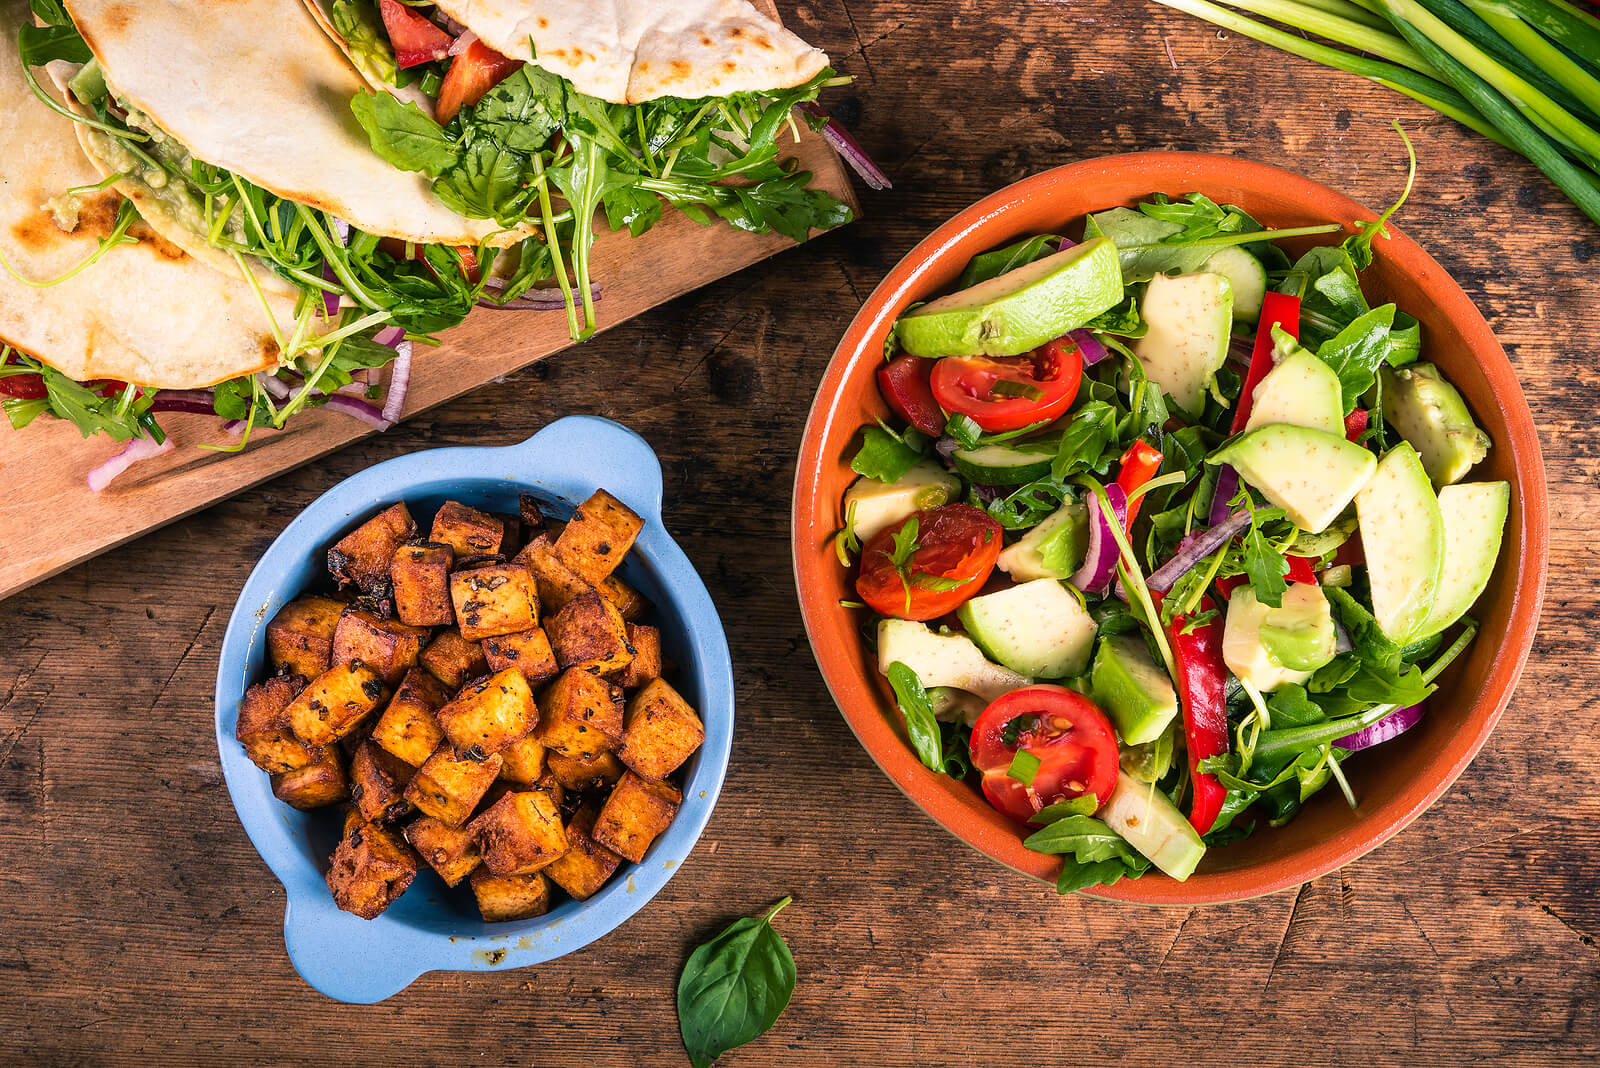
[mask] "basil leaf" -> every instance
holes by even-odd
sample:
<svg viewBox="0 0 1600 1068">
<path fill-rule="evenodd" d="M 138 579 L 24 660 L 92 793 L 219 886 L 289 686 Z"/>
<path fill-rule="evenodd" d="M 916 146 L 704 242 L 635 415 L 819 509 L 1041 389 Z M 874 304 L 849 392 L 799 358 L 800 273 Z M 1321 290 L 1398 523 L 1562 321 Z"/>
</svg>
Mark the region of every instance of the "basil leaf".
<svg viewBox="0 0 1600 1068">
<path fill-rule="evenodd" d="M 772 918 L 793 899 L 785 897 L 762 918 L 741 918 L 692 953 L 680 977 L 676 998 L 682 1039 L 694 1068 L 708 1068 L 719 1056 L 762 1035 L 772 1027 L 789 1002 L 796 982 L 796 967 L 790 949 L 771 925 Z"/>
<path fill-rule="evenodd" d="M 851 463 L 852 469 L 859 474 L 878 479 L 887 483 L 895 483 L 921 459 L 921 454 L 894 435 L 880 427 L 870 425 L 864 429 L 863 444 Z"/>
<path fill-rule="evenodd" d="M 441 126 L 412 102 L 399 100 L 387 92 L 364 92 L 356 95 L 350 102 L 351 111 L 366 133 L 373 151 L 399 169 L 420 172 L 437 179 L 457 164 L 462 151 Z"/>
<path fill-rule="evenodd" d="M 1086 815 L 1067 815 L 1050 823 L 1027 838 L 1023 843 L 1025 847 L 1042 853 L 1063 855 L 1063 869 L 1058 879 L 1057 890 L 1061 894 L 1096 886 L 1111 885 L 1125 877 L 1137 878 L 1150 868 L 1150 862 L 1140 855 L 1105 823 Z"/>
<path fill-rule="evenodd" d="M 901 661 L 895 661 L 889 665 L 886 675 L 906 724 L 909 739 L 920 761 L 932 771 L 945 772 L 941 733 L 924 686 L 915 671 Z"/>
</svg>

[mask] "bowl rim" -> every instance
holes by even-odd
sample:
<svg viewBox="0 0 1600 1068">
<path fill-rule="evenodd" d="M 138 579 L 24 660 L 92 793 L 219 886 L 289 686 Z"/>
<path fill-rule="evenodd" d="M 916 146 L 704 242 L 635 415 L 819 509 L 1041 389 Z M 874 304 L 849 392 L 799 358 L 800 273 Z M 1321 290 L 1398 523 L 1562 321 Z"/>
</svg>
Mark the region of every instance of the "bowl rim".
<svg viewBox="0 0 1600 1068">
<path fill-rule="evenodd" d="M 829 361 L 812 401 L 797 460 L 791 510 L 791 561 L 807 637 L 831 698 L 863 748 L 889 779 L 931 819 L 971 848 L 1029 877 L 1052 881 L 1057 861 L 1022 848 L 1020 835 L 971 822 L 963 803 L 920 764 L 885 716 L 880 690 L 864 701 L 851 695 L 858 687 L 857 671 L 845 653 L 818 640 L 820 624 L 829 612 L 848 611 L 822 597 L 814 580 L 822 554 L 800 542 L 821 508 L 831 517 L 834 502 L 822 503 L 810 485 L 832 458 L 821 456 L 821 443 L 834 428 L 850 365 L 911 301 L 925 297 L 934 264 L 1029 201 L 1048 198 L 1061 186 L 1135 174 L 1148 178 L 1148 189 L 1208 190 L 1190 175 L 1195 169 L 1217 169 L 1257 188 L 1268 182 L 1316 215 L 1331 206 L 1339 223 L 1377 220 L 1377 214 L 1345 195 L 1304 176 L 1265 163 L 1208 153 L 1144 152 L 1099 157 L 1042 171 L 987 195 L 938 226 L 895 264 L 855 314 Z M 1549 524 L 1543 459 L 1533 419 L 1511 363 L 1476 305 L 1437 261 L 1390 222 L 1381 252 L 1423 288 L 1477 358 L 1505 413 L 1510 440 L 1496 444 L 1510 451 L 1523 523 L 1523 551 L 1504 644 L 1498 648 L 1479 703 L 1490 707 L 1474 732 L 1452 737 L 1436 780 L 1406 789 L 1379 819 L 1364 815 L 1335 849 L 1301 852 L 1247 867 L 1195 875 L 1182 884 L 1157 872 L 1078 893 L 1104 900 L 1179 907 L 1235 902 L 1282 891 L 1335 871 L 1382 845 L 1425 811 L 1453 784 L 1486 742 L 1506 706 L 1532 648 L 1547 579 Z M 1002 233 L 983 247 L 994 247 L 1025 232 Z"/>
<path fill-rule="evenodd" d="M 725 780 L 734 726 L 732 663 L 724 629 L 704 582 L 663 523 L 661 464 L 642 437 L 619 423 L 593 416 L 569 416 L 549 424 L 523 442 L 505 446 L 462 446 L 413 451 L 386 460 L 341 480 L 301 510 L 261 554 L 240 591 L 219 651 L 213 718 L 218 754 L 231 802 L 252 845 L 286 891 L 284 934 L 289 960 L 311 986 L 335 1000 L 368 1004 L 395 994 L 427 971 L 502 970 L 543 963 L 581 948 L 615 930 L 650 901 L 685 862 L 707 825 Z M 238 703 L 272 614 L 303 591 L 279 580 L 360 518 L 389 503 L 450 494 L 441 484 L 478 484 L 501 481 L 573 506 L 602 486 L 629 503 L 646 521 L 635 548 L 684 625 L 680 640 L 699 701 L 707 736 L 684 783 L 683 805 L 640 863 L 630 863 L 599 892 L 582 902 L 564 902 L 545 917 L 488 925 L 483 933 L 432 931 L 384 915 L 367 922 L 335 908 L 322 869 L 295 840 L 294 811 L 272 797 L 267 775 L 250 762 L 232 734 Z"/>
</svg>

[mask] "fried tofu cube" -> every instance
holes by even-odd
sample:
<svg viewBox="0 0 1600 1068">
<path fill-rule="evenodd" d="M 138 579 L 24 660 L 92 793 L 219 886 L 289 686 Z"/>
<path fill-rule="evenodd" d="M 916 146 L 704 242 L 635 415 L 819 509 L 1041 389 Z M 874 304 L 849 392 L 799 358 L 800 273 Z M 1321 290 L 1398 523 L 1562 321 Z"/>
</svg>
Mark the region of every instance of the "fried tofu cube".
<svg viewBox="0 0 1600 1068">
<path fill-rule="evenodd" d="M 414 880 L 420 860 L 398 831 L 373 822 L 365 822 L 352 827 L 341 840 L 332 857 L 326 880 L 338 907 L 368 920 L 374 919 L 402 895 Z"/>
<path fill-rule="evenodd" d="M 448 579 L 455 559 L 451 547 L 438 543 L 404 544 L 396 552 L 391 565 L 391 576 L 396 614 L 403 623 L 416 627 L 449 626 L 455 621 Z"/>
<path fill-rule="evenodd" d="M 460 632 L 467 641 L 474 641 L 530 629 L 539 624 L 539 607 L 533 577 L 526 567 L 516 564 L 498 564 L 454 573 L 451 577 L 451 593 Z"/>
<path fill-rule="evenodd" d="M 498 775 L 502 764 L 501 758 L 494 753 L 481 760 L 474 760 L 456 751 L 446 742 L 417 770 L 404 792 L 404 798 L 426 815 L 431 816 L 452 827 L 458 827 L 466 821 Z"/>
<path fill-rule="evenodd" d="M 623 775 L 607 799 L 594 826 L 592 837 L 598 844 L 634 862 L 640 862 L 651 844 L 670 823 L 681 803 L 681 793 L 670 784 L 647 780 L 630 771 Z"/>
<path fill-rule="evenodd" d="M 333 640 L 339 617 L 347 605 L 329 597 L 310 596 L 297 599 L 282 608 L 268 625 L 266 635 L 270 659 L 276 669 L 287 667 L 289 672 L 311 680 L 332 667 Z"/>
<path fill-rule="evenodd" d="M 631 770 L 648 779 L 663 780 L 684 763 L 703 743 L 705 735 L 703 723 L 694 710 L 670 684 L 659 678 L 649 683 L 628 701 L 625 715 L 623 744 L 618 756 Z"/>
<path fill-rule="evenodd" d="M 578 507 L 555 543 L 555 554 L 567 567 L 593 585 L 598 585 L 616 569 L 632 546 L 644 524 L 643 519 L 607 491 L 600 489 Z"/>
<path fill-rule="evenodd" d="M 351 607 L 340 616 L 333 640 L 333 664 L 362 663 L 374 669 L 386 685 L 393 685 L 418 663 L 423 642 L 429 633 L 426 629 L 410 626 L 396 619 L 387 619 L 373 612 Z"/>
<path fill-rule="evenodd" d="M 490 513 L 502 524 L 503 533 L 498 554 L 505 560 L 510 560 L 520 551 L 525 542 L 520 519 L 517 515 L 498 513 Z"/>
<path fill-rule="evenodd" d="M 338 803 L 349 798 L 349 782 L 337 750 L 329 750 L 315 763 L 300 768 L 271 775 L 271 784 L 274 795 L 281 801 L 299 810 L 306 811 Z"/>
<path fill-rule="evenodd" d="M 483 650 L 479 643 L 465 639 L 458 629 L 452 628 L 440 632 L 422 652 L 420 658 L 421 665 L 450 688 L 458 689 L 466 682 L 488 673 L 489 669 Z"/>
<path fill-rule="evenodd" d="M 415 534 L 415 524 L 405 504 L 401 501 L 370 519 L 340 541 L 328 551 L 327 561 L 329 570 L 342 586 L 353 584 L 367 594 L 377 594 L 389 587 L 391 565 L 397 550 Z"/>
<path fill-rule="evenodd" d="M 542 915 L 549 911 L 551 894 L 549 880 L 541 873 L 517 876 L 496 876 L 481 866 L 472 872 L 469 881 L 483 919 L 488 922 L 504 922 L 530 918 Z"/>
<path fill-rule="evenodd" d="M 454 501 L 447 501 L 436 514 L 429 537 L 430 541 L 449 546 L 457 558 L 500 554 L 505 525 L 500 518 Z"/>
<path fill-rule="evenodd" d="M 576 900 L 585 900 L 600 889 L 620 865 L 622 858 L 593 839 L 592 833 L 598 814 L 594 809 L 587 807 L 578 810 L 565 828 L 570 849 L 545 868 L 545 874 Z"/>
<path fill-rule="evenodd" d="M 548 531 L 529 541 L 514 560 L 528 569 L 533 576 L 540 608 L 547 615 L 556 612 L 573 598 L 592 589 L 592 585 L 575 573 L 557 558 L 554 549 L 554 540 Z"/>
<path fill-rule="evenodd" d="M 438 720 L 448 740 L 459 750 L 480 755 L 497 753 L 532 730 L 536 722 L 534 697 L 527 681 L 518 670 L 508 669 L 470 683 L 438 713 Z"/>
<path fill-rule="evenodd" d="M 499 779 L 507 782 L 527 786 L 538 782 L 544 773 L 545 750 L 534 734 L 530 733 L 499 751 L 503 761 Z"/>
<path fill-rule="evenodd" d="M 623 728 L 620 688 L 600 677 L 579 669 L 569 669 L 545 690 L 538 700 L 540 715 L 536 736 L 545 747 L 570 757 L 590 759 L 602 752 L 615 749 L 621 744 Z"/>
<path fill-rule="evenodd" d="M 423 816 L 409 823 L 404 829 L 404 836 L 419 855 L 440 877 L 450 887 L 456 886 L 481 864 L 481 856 L 475 838 L 464 828 L 451 827 L 430 816 Z"/>
<path fill-rule="evenodd" d="M 449 700 L 449 693 L 442 681 L 420 668 L 413 668 L 406 674 L 394 696 L 374 727 L 370 739 L 388 752 L 414 768 L 423 764 L 445 737 L 436 714 Z"/>
<path fill-rule="evenodd" d="M 288 709 L 295 696 L 307 686 L 307 679 L 298 675 L 278 675 L 250 687 L 244 693 L 238 711 L 235 735 L 252 761 L 264 771 L 273 774 L 295 770 L 317 762 L 322 755 L 319 749 L 308 746 L 294 736 L 289 724 Z"/>
<path fill-rule="evenodd" d="M 660 632 L 658 628 L 652 626 L 629 623 L 625 625 L 627 641 L 634 651 L 633 658 L 618 679 L 625 690 L 637 689 L 662 675 L 662 658 Z"/>
<path fill-rule="evenodd" d="M 614 605 L 625 621 L 633 622 L 643 617 L 650 608 L 649 602 L 642 594 L 615 575 L 610 575 L 598 587 L 603 596 Z"/>
<path fill-rule="evenodd" d="M 595 590 L 590 590 L 572 600 L 547 621 L 546 628 L 558 665 L 564 669 L 579 669 L 598 674 L 608 674 L 625 669 L 634 657 L 634 651 L 627 639 L 626 624 L 615 607 Z"/>
<path fill-rule="evenodd" d="M 410 809 L 410 804 L 403 797 L 404 790 L 416 770 L 369 740 L 357 749 L 351 761 L 349 775 L 351 782 L 350 795 L 364 820 L 389 822 L 404 816 Z"/>
<path fill-rule="evenodd" d="M 571 790 L 581 792 L 612 786 L 618 781 L 626 769 L 614 752 L 603 751 L 588 759 L 569 757 L 550 750 L 546 755 L 546 762 L 549 772 L 562 787 Z"/>
<path fill-rule="evenodd" d="M 519 670 L 530 684 L 536 684 L 559 674 L 559 669 L 548 636 L 542 628 L 535 627 L 527 630 L 485 639 L 481 644 L 489 667 L 496 671 L 511 669 Z"/>
<path fill-rule="evenodd" d="M 569 847 L 558 807 L 551 795 L 544 791 L 508 792 L 492 806 L 473 818 L 467 829 L 477 840 L 485 868 L 495 875 L 529 874 L 542 869 L 566 852 Z"/>
<path fill-rule="evenodd" d="M 319 676 L 291 702 L 287 712 L 291 728 L 296 736 L 311 746 L 325 746 L 354 732 L 376 708 L 383 694 L 382 681 L 374 670 L 364 664 L 346 663 L 334 666 Z"/>
</svg>

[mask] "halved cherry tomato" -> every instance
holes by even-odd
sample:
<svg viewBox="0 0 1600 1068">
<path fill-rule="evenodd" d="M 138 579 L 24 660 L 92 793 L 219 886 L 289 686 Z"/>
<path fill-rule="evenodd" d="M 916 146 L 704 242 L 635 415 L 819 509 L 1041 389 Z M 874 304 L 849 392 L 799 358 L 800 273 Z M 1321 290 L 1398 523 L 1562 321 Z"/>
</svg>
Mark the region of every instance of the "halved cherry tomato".
<svg viewBox="0 0 1600 1068">
<path fill-rule="evenodd" d="M 946 420 L 933 395 L 929 382 L 934 361 L 907 354 L 903 354 L 877 367 L 877 379 L 880 392 L 891 409 L 914 428 L 932 437 L 940 437 L 944 432 Z"/>
<path fill-rule="evenodd" d="M 432 264 L 421 253 L 421 246 L 391 237 L 382 237 L 377 244 L 378 249 L 398 260 L 416 260 L 421 262 L 429 271 L 437 276 Z M 475 246 L 453 246 L 460 257 L 460 267 L 462 275 L 467 282 L 474 284 L 479 280 L 479 266 Z"/>
<path fill-rule="evenodd" d="M 930 378 L 934 396 L 945 411 L 969 416 L 986 432 L 1013 430 L 1056 417 L 1066 411 L 1075 398 L 1082 375 L 1082 359 L 1076 345 L 1067 337 L 1062 336 L 1021 357 L 949 357 L 936 361 Z"/>
<path fill-rule="evenodd" d="M 38 374 L 20 374 L 0 378 L 0 394 L 8 397 L 26 400 L 44 399 L 48 394 L 42 376 Z"/>
<path fill-rule="evenodd" d="M 1312 560 L 1306 557 L 1291 555 L 1285 555 L 1290 568 L 1285 576 L 1287 582 L 1315 583 L 1317 581 Z M 1224 598 L 1230 596 L 1233 591 L 1249 581 L 1243 574 L 1218 578 L 1216 584 L 1218 590 Z"/>
<path fill-rule="evenodd" d="M 436 106 L 436 117 L 440 123 L 449 123 L 463 106 L 476 105 L 487 92 L 521 67 L 522 61 L 507 58 L 479 41 L 475 41 L 454 58 L 441 86 Z"/>
<path fill-rule="evenodd" d="M 394 49 L 399 67 L 406 68 L 445 58 L 455 39 L 412 8 L 395 0 L 379 0 L 381 15 L 391 43 Z"/>
<path fill-rule="evenodd" d="M 998 810 L 1022 823 L 1050 804 L 1091 794 L 1103 805 L 1117 784 L 1118 748 L 1113 728 L 1102 711 L 1084 695 L 1057 685 L 1035 685 L 1016 690 L 997 699 L 981 713 L 972 731 L 970 752 L 973 765 L 983 773 L 982 786 L 986 798 Z M 1029 786 L 1007 774 L 1020 748 L 1040 761 Z"/>
<path fill-rule="evenodd" d="M 1348 440 L 1356 442 L 1368 427 L 1370 414 L 1367 409 L 1357 408 L 1344 417 L 1345 434 Z"/>
<path fill-rule="evenodd" d="M 950 613 L 981 590 L 993 570 L 1003 542 L 1001 526 L 983 510 L 962 503 L 924 510 L 874 536 L 863 546 L 856 590 L 864 602 L 881 615 L 912 620 L 929 620 Z M 915 550 L 899 568 L 894 561 L 895 537 L 915 521 Z"/>
</svg>

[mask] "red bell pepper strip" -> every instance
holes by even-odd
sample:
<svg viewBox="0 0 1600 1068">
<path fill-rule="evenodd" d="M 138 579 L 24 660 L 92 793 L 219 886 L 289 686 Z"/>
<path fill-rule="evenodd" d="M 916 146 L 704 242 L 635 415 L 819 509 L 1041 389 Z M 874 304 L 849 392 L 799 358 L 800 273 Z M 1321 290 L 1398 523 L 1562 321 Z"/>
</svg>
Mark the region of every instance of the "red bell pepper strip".
<svg viewBox="0 0 1600 1068">
<path fill-rule="evenodd" d="M 1310 558 L 1293 555 L 1285 555 L 1290 568 L 1285 577 L 1288 582 L 1313 583 L 1317 581 Z M 1217 579 L 1216 584 L 1219 593 L 1225 598 L 1229 597 L 1234 590 L 1248 581 L 1244 575 L 1232 575 Z"/>
<path fill-rule="evenodd" d="M 877 379 L 880 392 L 892 410 L 913 427 L 923 433 L 936 438 L 944 434 L 946 422 L 944 413 L 936 401 L 930 385 L 931 370 L 935 361 L 908 354 L 903 354 L 877 367 Z"/>
<path fill-rule="evenodd" d="M 1228 752 L 1229 742 L 1225 688 L 1227 671 L 1222 654 L 1224 625 L 1220 614 L 1185 633 L 1188 617 L 1176 616 L 1165 628 L 1175 658 L 1193 794 L 1188 818 L 1198 834 L 1206 834 L 1215 823 L 1227 791 L 1214 775 L 1199 770 L 1199 761 Z M 1201 614 L 1215 609 L 1215 603 L 1207 596 L 1198 604 Z"/>
<path fill-rule="evenodd" d="M 1370 414 L 1367 409 L 1357 408 L 1344 417 L 1345 435 L 1349 441 L 1356 442 L 1368 427 Z"/>
<path fill-rule="evenodd" d="M 1129 499 L 1125 526 L 1130 531 L 1144 497 L 1134 497 L 1134 492 L 1154 478 L 1162 462 L 1163 454 L 1141 439 L 1134 442 L 1119 459 L 1119 472 L 1116 483 Z"/>
<path fill-rule="evenodd" d="M 1264 296 L 1252 357 L 1239 396 L 1230 433 L 1239 433 L 1247 422 L 1253 406 L 1253 395 L 1257 386 L 1274 365 L 1272 327 L 1277 324 L 1298 340 L 1300 297 L 1274 292 L 1268 292 Z"/>
</svg>

